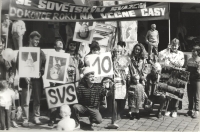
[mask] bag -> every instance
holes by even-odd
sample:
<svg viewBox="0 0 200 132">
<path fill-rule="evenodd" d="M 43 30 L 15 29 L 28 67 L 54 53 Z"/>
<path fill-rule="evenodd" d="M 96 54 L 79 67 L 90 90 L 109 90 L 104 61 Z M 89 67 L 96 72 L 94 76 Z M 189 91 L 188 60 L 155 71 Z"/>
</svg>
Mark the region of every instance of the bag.
<svg viewBox="0 0 200 132">
<path fill-rule="evenodd" d="M 107 108 L 107 102 L 106 97 L 103 97 L 103 98 L 100 103 L 100 106 L 104 106 L 102 107 Z"/>
</svg>

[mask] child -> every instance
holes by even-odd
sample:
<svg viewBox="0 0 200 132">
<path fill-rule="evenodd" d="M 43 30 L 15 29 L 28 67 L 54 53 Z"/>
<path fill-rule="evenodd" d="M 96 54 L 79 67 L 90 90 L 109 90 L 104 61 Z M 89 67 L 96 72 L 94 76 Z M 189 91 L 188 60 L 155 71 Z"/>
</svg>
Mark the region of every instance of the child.
<svg viewBox="0 0 200 132">
<path fill-rule="evenodd" d="M 144 91 L 144 87 L 143 85 L 139 83 L 140 76 L 138 75 L 134 75 L 133 78 L 133 85 L 132 83 L 128 89 L 128 102 L 129 110 L 130 120 L 133 120 L 135 116 L 137 120 L 138 119 L 140 118 L 139 113 L 139 108 L 141 105 L 141 104 L 147 96 L 146 95 Z"/>
<path fill-rule="evenodd" d="M 189 59 L 187 63 L 186 70 L 190 72 L 189 85 L 188 83 L 187 90 L 189 105 L 189 110 L 186 114 L 186 116 L 190 116 L 194 118 L 197 118 L 199 115 L 199 103 L 200 87 L 200 56 L 200 47 L 198 46 L 194 46 L 192 52 L 192 58 Z"/>
<path fill-rule="evenodd" d="M 10 121 L 11 107 L 13 103 L 13 108 L 11 109 L 15 109 L 15 105 L 14 94 L 13 90 L 10 90 L 8 87 L 8 83 L 4 80 L 2 81 L 0 81 L 0 118 L 1 130 L 9 130 L 10 126 Z"/>
<path fill-rule="evenodd" d="M 73 131 L 74 130 L 76 125 L 75 126 L 75 122 L 74 120 L 70 118 L 71 114 L 71 110 L 69 106 L 67 105 L 63 105 L 62 107 L 61 105 L 60 111 L 60 115 L 62 118 L 60 122 L 59 122 L 57 126 L 57 130 L 69 131 Z"/>
</svg>

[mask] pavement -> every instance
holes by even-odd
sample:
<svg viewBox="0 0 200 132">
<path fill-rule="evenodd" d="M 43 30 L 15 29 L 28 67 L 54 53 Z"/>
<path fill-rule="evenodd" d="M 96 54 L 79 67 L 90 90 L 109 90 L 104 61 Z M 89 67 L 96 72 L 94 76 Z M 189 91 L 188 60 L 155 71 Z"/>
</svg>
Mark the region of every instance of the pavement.
<svg viewBox="0 0 200 132">
<path fill-rule="evenodd" d="M 107 129 L 106 127 L 110 122 L 111 124 L 111 117 L 103 117 L 103 122 L 94 127 L 93 126 L 93 130 L 98 131 L 182 131 L 192 131 L 197 132 L 200 130 L 199 127 L 199 120 L 200 118 L 194 119 L 193 118 L 184 116 L 184 115 L 187 111 L 188 105 L 187 93 L 185 92 L 183 99 L 183 105 L 182 109 L 178 111 L 178 115 L 177 118 L 167 117 L 162 118 L 158 119 L 156 116 L 158 105 L 155 104 L 153 111 L 149 116 L 145 115 L 145 111 L 141 108 L 141 117 L 139 120 L 135 119 L 133 120 L 129 120 L 129 118 L 125 116 L 121 119 L 116 121 L 115 124 L 119 125 L 119 129 Z M 49 119 L 47 110 L 42 109 L 41 112 L 41 116 L 40 120 L 44 123 L 46 124 L 42 125 L 38 125 L 32 124 L 33 125 L 27 128 L 22 127 L 20 121 L 16 122 L 19 124 L 19 128 L 13 128 L 9 129 L 14 131 L 19 130 L 43 130 L 41 131 L 50 130 L 56 130 L 56 125 L 52 127 L 48 127 L 47 123 Z M 92 130 L 88 127 L 89 122 L 90 124 L 88 117 L 81 117 L 81 128 L 76 130 L 77 131 L 85 131 Z M 126 107 L 125 111 L 128 112 L 127 107 Z"/>
</svg>

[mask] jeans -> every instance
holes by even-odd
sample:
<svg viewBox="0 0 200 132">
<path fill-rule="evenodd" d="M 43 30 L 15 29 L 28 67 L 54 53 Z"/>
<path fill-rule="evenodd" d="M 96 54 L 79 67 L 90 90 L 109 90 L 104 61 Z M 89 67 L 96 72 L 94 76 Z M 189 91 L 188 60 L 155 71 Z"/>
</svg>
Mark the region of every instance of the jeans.
<svg viewBox="0 0 200 132">
<path fill-rule="evenodd" d="M 191 82 L 189 85 L 188 83 L 187 90 L 189 105 L 189 110 L 192 110 L 199 111 L 199 102 L 200 88 L 200 80 L 198 81 L 191 81 Z"/>
<path fill-rule="evenodd" d="M 23 35 L 19 36 L 13 35 L 12 40 L 13 38 L 14 48 L 15 50 L 19 50 L 19 48 L 23 46 L 22 42 L 23 44 Z"/>
<path fill-rule="evenodd" d="M 115 120 L 121 119 L 122 114 L 123 114 L 126 102 L 126 99 L 115 99 L 115 107 L 114 112 L 115 116 Z"/>
<path fill-rule="evenodd" d="M 76 126 L 80 124 L 79 119 L 79 113 L 84 114 L 85 114 L 89 115 L 89 119 L 91 123 L 92 123 L 100 124 L 102 121 L 102 117 L 98 109 L 90 108 L 87 107 L 80 104 L 74 104 L 72 107 L 72 117 L 75 121 L 76 122 Z"/>
<path fill-rule="evenodd" d="M 158 55 L 158 47 L 153 46 L 150 44 L 148 44 L 148 54 L 151 55 L 152 53 L 152 52 L 156 55 Z M 149 43 L 151 43 L 150 41 Z M 155 43 L 156 43 L 156 42 L 155 41 Z"/>
<path fill-rule="evenodd" d="M 176 99 L 172 98 L 169 103 L 167 111 L 177 112 L 179 104 L 179 101 Z"/>
<path fill-rule="evenodd" d="M 28 94 L 28 89 L 24 88 L 22 90 L 22 95 L 21 99 L 22 98 L 21 102 L 22 106 L 22 110 L 23 114 L 22 113 L 22 118 L 27 121 L 29 120 L 29 108 L 30 98 L 33 93 L 33 113 L 35 118 L 40 116 L 40 103 L 41 95 L 43 87 L 43 83 L 42 78 L 33 78 L 35 79 L 31 79 L 31 83 L 29 91 L 29 92 Z"/>
<path fill-rule="evenodd" d="M 11 107 L 9 109 L 5 109 L 5 107 L 0 106 L 0 122 L 1 130 L 9 129 L 10 127 L 10 121 Z"/>
</svg>

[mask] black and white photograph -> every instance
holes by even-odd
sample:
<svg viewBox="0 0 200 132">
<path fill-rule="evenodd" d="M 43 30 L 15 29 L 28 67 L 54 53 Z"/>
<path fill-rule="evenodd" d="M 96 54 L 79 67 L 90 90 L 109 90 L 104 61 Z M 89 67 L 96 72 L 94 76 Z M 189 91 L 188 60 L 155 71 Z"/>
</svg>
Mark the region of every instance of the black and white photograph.
<svg viewBox="0 0 200 132">
<path fill-rule="evenodd" d="M 133 0 L 0 0 L 0 54 L 0 130 L 17 131 L 93 131 L 158 131 L 185 132 L 189 131 L 196 132 L 200 131 L 200 39 L 200 0 L 141 0 L 137 1 Z"/>
</svg>

